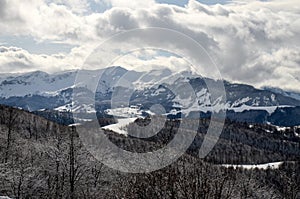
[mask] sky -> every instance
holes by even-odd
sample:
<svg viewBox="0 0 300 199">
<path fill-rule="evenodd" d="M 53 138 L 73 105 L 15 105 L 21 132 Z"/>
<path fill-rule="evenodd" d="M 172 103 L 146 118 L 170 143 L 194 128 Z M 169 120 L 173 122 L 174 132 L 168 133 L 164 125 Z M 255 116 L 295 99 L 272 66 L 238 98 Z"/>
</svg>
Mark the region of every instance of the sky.
<svg viewBox="0 0 300 199">
<path fill-rule="evenodd" d="M 255 0 L 173 0 L 127 0 L 30 0 L 26 1 L 16 0 L 0 0 L 0 73 L 15 73 L 39 70 L 51 73 L 55 72 L 82 68 L 85 61 L 96 47 L 113 36 L 128 31 L 141 28 L 154 27 L 170 29 L 183 34 L 197 42 L 203 47 L 215 62 L 223 78 L 230 81 L 250 84 L 257 87 L 270 86 L 300 92 L 300 11 L 299 0 L 267 0 L 263 1 Z M 146 65 L 163 65 L 184 70 L 188 60 L 183 57 L 149 51 Z M 139 65 L 144 68 L 145 64 L 141 61 L 139 53 L 133 53 L 122 59 L 118 59 L 114 64 L 132 66 Z M 158 33 L 145 38 L 136 38 L 131 41 L 132 49 L 137 43 L 146 45 L 164 37 Z M 184 45 L 184 41 L 169 42 L 165 40 L 165 47 L 174 50 L 190 47 Z M 191 56 L 195 56 L 194 49 L 189 49 Z M 117 48 L 119 44 L 113 43 L 114 47 Z"/>
</svg>

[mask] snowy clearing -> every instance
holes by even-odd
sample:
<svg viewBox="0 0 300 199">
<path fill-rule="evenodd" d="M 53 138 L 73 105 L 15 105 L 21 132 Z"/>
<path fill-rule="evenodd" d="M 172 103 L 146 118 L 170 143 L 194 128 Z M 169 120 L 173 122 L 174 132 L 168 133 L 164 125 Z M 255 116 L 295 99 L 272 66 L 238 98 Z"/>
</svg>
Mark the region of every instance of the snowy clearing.
<svg viewBox="0 0 300 199">
<path fill-rule="evenodd" d="M 229 110 L 233 110 L 235 112 L 242 112 L 246 110 L 248 111 L 251 110 L 263 110 L 267 111 L 270 115 L 275 112 L 275 111 L 277 108 L 281 108 L 292 107 L 290 106 L 250 106 L 243 104 L 242 106 L 238 107 L 231 107 L 227 109 Z"/>
<path fill-rule="evenodd" d="M 113 131 L 119 134 L 126 135 L 129 133 L 125 130 L 124 129 L 127 125 L 134 122 L 137 118 L 127 118 L 125 119 L 118 119 L 118 122 L 116 124 L 112 124 L 104 127 L 102 127 L 102 129 L 109 130 Z"/>
<path fill-rule="evenodd" d="M 106 114 L 115 116 L 116 117 L 132 118 L 135 117 L 140 116 L 142 115 L 142 111 L 137 107 L 136 106 L 133 106 L 129 107 L 125 107 L 112 109 L 108 109 L 104 112 L 106 112 Z"/>
<path fill-rule="evenodd" d="M 265 170 L 269 168 L 272 169 L 278 169 L 281 164 L 282 166 L 283 162 L 274 162 L 272 163 L 261 164 L 247 165 L 234 165 L 226 164 L 220 165 L 227 168 L 233 167 L 235 169 L 237 168 L 250 169 L 248 170 L 253 169 L 263 169 Z"/>
</svg>

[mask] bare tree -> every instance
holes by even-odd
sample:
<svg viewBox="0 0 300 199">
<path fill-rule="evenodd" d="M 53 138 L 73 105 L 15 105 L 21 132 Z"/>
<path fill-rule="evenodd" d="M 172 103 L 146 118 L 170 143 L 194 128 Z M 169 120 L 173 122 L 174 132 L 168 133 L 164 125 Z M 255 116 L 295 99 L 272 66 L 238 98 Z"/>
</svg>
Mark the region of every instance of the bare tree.
<svg viewBox="0 0 300 199">
<path fill-rule="evenodd" d="M 17 116 L 18 116 L 16 112 L 11 108 L 9 108 L 8 113 L 8 117 L 5 119 L 7 120 L 6 122 L 8 130 L 7 135 L 6 144 L 6 148 L 4 160 L 4 163 L 7 163 L 9 158 L 9 153 L 12 142 L 12 134 L 13 128 L 15 124 Z"/>
</svg>

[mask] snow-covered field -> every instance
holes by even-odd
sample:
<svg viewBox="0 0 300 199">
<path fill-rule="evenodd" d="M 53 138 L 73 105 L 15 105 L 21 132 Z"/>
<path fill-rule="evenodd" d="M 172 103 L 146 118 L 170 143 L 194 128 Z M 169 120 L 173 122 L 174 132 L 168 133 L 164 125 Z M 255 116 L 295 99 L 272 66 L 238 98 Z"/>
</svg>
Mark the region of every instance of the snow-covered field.
<svg viewBox="0 0 300 199">
<path fill-rule="evenodd" d="M 263 169 L 265 170 L 269 168 L 272 169 L 278 169 L 281 164 L 282 166 L 283 162 L 274 162 L 272 163 L 261 164 L 247 165 L 234 165 L 226 164 L 220 165 L 227 168 L 233 167 L 235 169 L 237 168 L 250 169 L 248 170 L 253 169 Z"/>
<path fill-rule="evenodd" d="M 108 109 L 104 112 L 106 112 L 106 114 L 116 116 L 114 117 L 119 117 L 130 118 L 137 117 L 142 115 L 142 111 L 139 108 L 135 107 L 124 107 L 122 108 Z"/>
<path fill-rule="evenodd" d="M 118 119 L 118 122 L 115 124 L 109 125 L 101 128 L 103 129 L 110 130 L 115 132 L 119 134 L 125 135 L 129 134 L 128 133 L 125 128 L 126 128 L 127 125 L 134 122 L 137 118 L 128 118 L 124 119 Z"/>
<path fill-rule="evenodd" d="M 249 106 L 244 104 L 239 107 L 231 107 L 227 109 L 229 110 L 233 110 L 235 112 L 242 112 L 246 110 L 246 111 L 253 110 L 264 110 L 268 112 L 270 114 L 274 113 L 277 108 L 282 108 L 289 107 L 291 106 Z"/>
</svg>

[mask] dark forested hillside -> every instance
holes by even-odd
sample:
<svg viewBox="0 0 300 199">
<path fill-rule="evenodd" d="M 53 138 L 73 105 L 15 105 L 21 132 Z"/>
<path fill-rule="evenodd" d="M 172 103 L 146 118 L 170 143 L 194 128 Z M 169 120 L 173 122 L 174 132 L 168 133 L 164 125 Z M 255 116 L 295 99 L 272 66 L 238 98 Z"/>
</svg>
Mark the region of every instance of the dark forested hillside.
<svg viewBox="0 0 300 199">
<path fill-rule="evenodd" d="M 197 153 L 209 124 L 209 119 L 200 120 L 199 132 L 194 142 L 185 155 L 171 165 L 158 171 L 145 174 L 126 174 L 111 169 L 94 159 L 83 146 L 74 127 L 60 125 L 25 111 L 4 106 L 0 106 L 0 196 L 8 196 L 12 198 L 144 198 L 252 198 L 300 198 L 300 192 L 300 149 L 299 144 L 298 127 L 281 130 L 269 125 L 252 125 L 227 121 L 224 130 L 218 143 L 213 150 L 204 160 L 197 158 Z M 126 137 L 110 131 L 105 132 L 112 142 L 120 147 L 130 151 L 149 151 L 163 146 L 171 139 L 178 126 L 178 120 L 169 120 L 161 132 L 149 139 L 139 139 L 132 137 Z M 222 166 L 222 164 L 254 164 L 272 162 L 283 161 L 279 168 L 255 169 L 238 169 Z M 147 120 L 138 120 L 139 125 L 146 124 Z M 103 123 L 109 123 L 114 121 L 98 119 Z M 130 125 L 127 130 L 135 130 Z"/>
<path fill-rule="evenodd" d="M 111 188 L 116 172 L 110 170 L 99 163 L 83 148 L 75 129 L 67 126 L 62 126 L 30 113 L 8 107 L 2 106 L 0 108 L 0 168 L 0 195 L 8 196 L 14 198 L 103 198 Z"/>
</svg>

